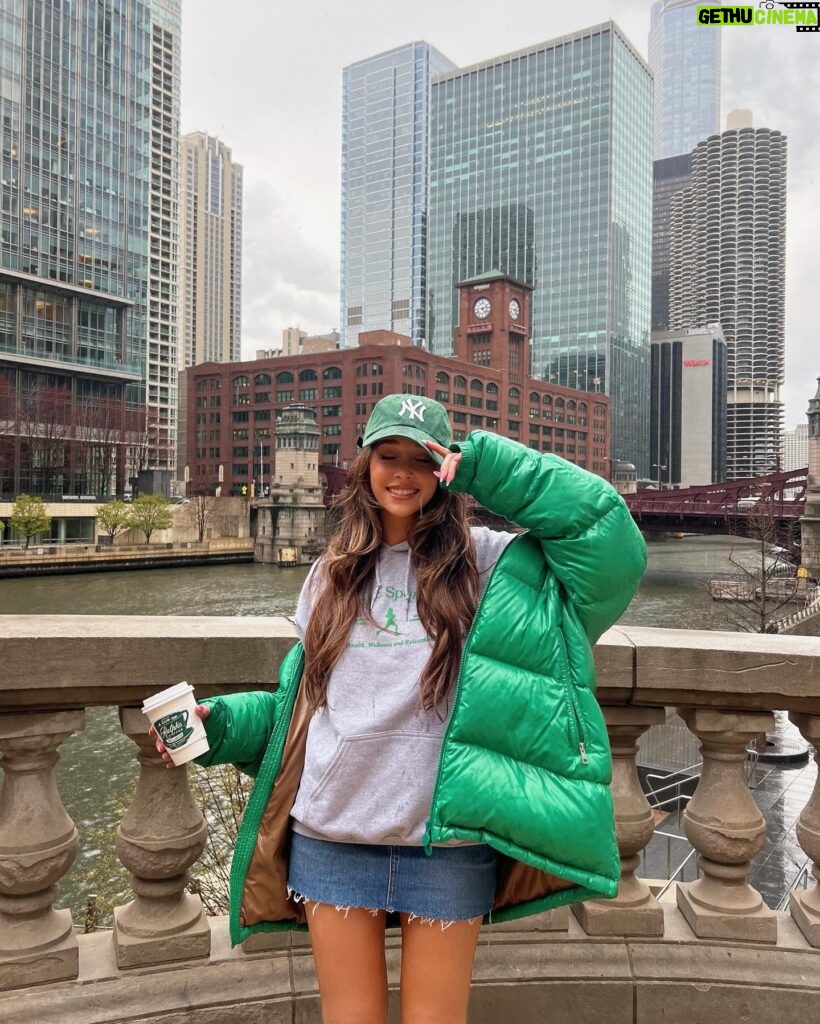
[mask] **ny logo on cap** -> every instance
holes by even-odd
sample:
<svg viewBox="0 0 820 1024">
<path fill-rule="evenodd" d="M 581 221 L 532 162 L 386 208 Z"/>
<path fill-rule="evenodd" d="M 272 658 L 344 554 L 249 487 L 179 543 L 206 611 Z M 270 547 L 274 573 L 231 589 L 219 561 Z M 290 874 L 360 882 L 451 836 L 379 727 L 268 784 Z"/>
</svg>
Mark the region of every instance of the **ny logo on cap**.
<svg viewBox="0 0 820 1024">
<path fill-rule="evenodd" d="M 424 420 L 424 412 L 426 408 L 421 401 L 415 402 L 409 398 L 403 400 L 398 413 L 399 416 L 408 415 L 411 420 L 416 418 L 423 423 Z"/>
</svg>

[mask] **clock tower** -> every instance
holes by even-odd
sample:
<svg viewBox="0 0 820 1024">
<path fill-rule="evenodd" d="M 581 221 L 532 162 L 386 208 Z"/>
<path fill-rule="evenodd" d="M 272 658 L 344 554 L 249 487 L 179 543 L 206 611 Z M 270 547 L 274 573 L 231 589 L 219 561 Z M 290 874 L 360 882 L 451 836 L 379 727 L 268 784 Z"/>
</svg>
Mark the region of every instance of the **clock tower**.
<svg viewBox="0 0 820 1024">
<path fill-rule="evenodd" d="M 502 371 L 510 383 L 522 385 L 531 375 L 530 327 L 530 296 L 533 287 L 497 271 L 491 271 L 456 285 L 459 291 L 459 311 L 458 324 L 454 332 L 454 354 L 456 358 L 469 363 Z"/>
</svg>

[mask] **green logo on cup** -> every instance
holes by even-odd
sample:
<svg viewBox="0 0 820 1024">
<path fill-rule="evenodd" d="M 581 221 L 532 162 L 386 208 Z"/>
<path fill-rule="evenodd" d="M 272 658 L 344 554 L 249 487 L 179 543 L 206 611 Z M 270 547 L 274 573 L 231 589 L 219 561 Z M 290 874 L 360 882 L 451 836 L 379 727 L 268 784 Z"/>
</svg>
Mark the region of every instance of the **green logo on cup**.
<svg viewBox="0 0 820 1024">
<path fill-rule="evenodd" d="M 176 750 L 185 745 L 193 733 L 193 728 L 188 725 L 188 709 L 169 714 L 157 720 L 154 724 L 156 730 L 165 746 L 171 750 Z"/>
</svg>

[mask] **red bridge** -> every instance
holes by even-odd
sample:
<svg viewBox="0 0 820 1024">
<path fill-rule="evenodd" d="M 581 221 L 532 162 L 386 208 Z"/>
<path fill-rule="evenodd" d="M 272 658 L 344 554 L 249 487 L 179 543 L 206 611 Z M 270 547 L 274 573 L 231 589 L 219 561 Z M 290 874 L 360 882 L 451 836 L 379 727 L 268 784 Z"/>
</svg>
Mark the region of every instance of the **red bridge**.
<svg viewBox="0 0 820 1024">
<path fill-rule="evenodd" d="M 643 490 L 624 498 L 636 522 L 645 531 L 736 535 L 762 538 L 769 542 L 786 548 L 795 559 L 799 559 L 799 520 L 804 512 L 807 481 L 807 468 L 723 483 L 668 490 Z M 321 464 L 320 471 L 326 478 L 325 503 L 329 504 L 332 498 L 346 484 L 347 469 Z M 488 524 L 503 525 L 504 521 L 471 502 L 473 516 Z"/>
<path fill-rule="evenodd" d="M 799 528 L 797 524 L 804 511 L 808 469 L 802 469 L 724 483 L 661 491 L 645 490 L 625 496 L 625 500 L 636 522 L 645 531 L 725 534 L 763 538 L 788 549 L 794 555 L 799 555 Z"/>
</svg>

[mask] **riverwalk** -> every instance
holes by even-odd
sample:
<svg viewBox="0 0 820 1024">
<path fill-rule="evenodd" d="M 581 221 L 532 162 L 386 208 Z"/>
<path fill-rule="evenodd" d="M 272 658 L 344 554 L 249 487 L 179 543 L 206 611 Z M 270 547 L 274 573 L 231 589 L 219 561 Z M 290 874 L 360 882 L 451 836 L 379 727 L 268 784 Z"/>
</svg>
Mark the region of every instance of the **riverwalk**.
<svg viewBox="0 0 820 1024">
<path fill-rule="evenodd" d="M 255 541 L 253 537 L 227 537 L 200 542 L 166 543 L 120 546 L 86 545 L 82 544 L 57 546 L 43 545 L 26 548 L 5 548 L 0 551 L 0 578 L 145 569 L 168 568 L 253 561 Z"/>
</svg>

